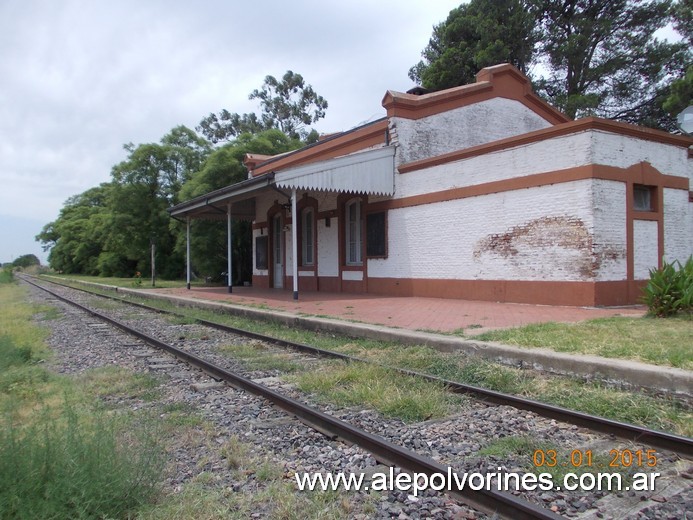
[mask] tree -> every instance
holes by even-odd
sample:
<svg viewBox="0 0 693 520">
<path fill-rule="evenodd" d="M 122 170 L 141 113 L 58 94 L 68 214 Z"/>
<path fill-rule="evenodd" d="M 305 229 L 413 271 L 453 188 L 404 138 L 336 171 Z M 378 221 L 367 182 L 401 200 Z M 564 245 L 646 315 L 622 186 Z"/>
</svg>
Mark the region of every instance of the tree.
<svg viewBox="0 0 693 520">
<path fill-rule="evenodd" d="M 535 16 L 527 3 L 520 0 L 471 0 L 469 4 L 464 4 L 451 11 L 446 21 L 434 27 L 433 34 L 428 45 L 422 53 L 424 59 L 410 69 L 409 76 L 412 80 L 429 89 L 438 90 L 474 82 L 477 72 L 485 67 L 507 62 L 526 73 L 533 60 L 539 33 L 535 28 Z"/>
<path fill-rule="evenodd" d="M 77 273 L 94 275 L 99 274 L 98 259 L 103 249 L 105 240 L 105 225 L 109 216 L 108 200 L 112 185 L 107 182 L 80 194 L 69 198 L 60 212 L 58 219 L 45 225 L 36 238 L 42 245 L 44 251 L 50 250 L 48 258 L 49 264 L 56 270 L 68 273 Z"/>
<path fill-rule="evenodd" d="M 156 243 L 157 256 L 157 271 L 164 277 L 174 277 L 182 268 L 182 256 L 172 254 L 175 238 L 169 227 L 169 218 L 166 209 L 179 201 L 179 193 L 184 183 L 190 180 L 195 172 L 200 170 L 211 151 L 209 143 L 184 126 L 178 126 L 161 139 L 160 143 L 141 144 L 136 147 L 130 143 L 124 147 L 129 153 L 126 160 L 114 166 L 112 171 L 113 187 L 110 197 L 110 213 L 107 236 L 99 262 L 101 274 L 108 275 L 113 268 L 130 267 L 130 276 L 136 271 L 147 272 L 151 269 L 149 252 L 152 242 Z"/>
<path fill-rule="evenodd" d="M 684 77 L 673 82 L 669 94 L 662 104 L 663 109 L 672 119 L 677 117 L 679 113 L 692 104 L 693 96 L 693 65 L 688 67 L 687 73 Z"/>
<path fill-rule="evenodd" d="M 12 267 L 18 267 L 25 268 L 36 265 L 36 266 L 40 266 L 40 260 L 33 254 L 26 254 L 19 257 L 12 262 Z"/>
<path fill-rule="evenodd" d="M 258 133 L 266 129 L 263 122 L 254 113 L 246 114 L 230 113 L 228 110 L 224 109 L 217 114 L 211 113 L 206 118 L 202 119 L 196 130 L 201 133 L 211 142 L 215 144 L 229 140 L 244 133 L 249 133 L 253 134 Z"/>
<path fill-rule="evenodd" d="M 283 75 L 281 82 L 272 76 L 266 76 L 264 83 L 260 90 L 255 90 L 250 94 L 249 99 L 259 99 L 261 102 L 263 123 L 266 129 L 277 128 L 293 139 L 304 139 L 309 135 L 305 127 L 325 117 L 325 111 L 328 105 L 327 101 L 316 93 L 310 85 L 306 85 L 302 76 L 289 70 Z"/>
<path fill-rule="evenodd" d="M 689 48 L 693 47 L 693 0 L 680 0 L 672 6 L 672 14 L 674 21 L 674 26 L 677 31 L 684 39 L 687 43 Z"/>
<path fill-rule="evenodd" d="M 693 6 L 693 0 L 681 0 L 673 5 L 672 12 L 674 23 L 674 27 L 682 37 L 688 48 L 685 58 L 687 65 L 685 74 L 672 82 L 671 87 L 667 95 L 662 104 L 663 109 L 673 120 L 683 110 L 693 103 L 693 50 Z"/>
<path fill-rule="evenodd" d="M 663 107 L 671 93 L 672 84 L 676 81 L 684 82 L 675 91 L 685 90 L 685 74 L 691 63 L 691 0 L 681 0 L 673 5 L 671 0 L 501 0 L 474 0 L 452 11 L 446 21 L 435 28 L 428 47 L 423 51 L 424 60 L 410 70 L 410 77 L 435 90 L 472 82 L 477 71 L 486 66 L 506 61 L 514 64 L 534 80 L 536 92 L 571 118 L 593 115 L 670 130 L 675 123 Z M 653 34 L 673 20 L 679 32 L 688 40 L 688 44 L 656 40 Z M 532 78 L 531 71 L 545 70 L 543 77 Z"/>
<path fill-rule="evenodd" d="M 628 122 L 658 125 L 662 114 L 656 114 L 664 93 L 674 77 L 679 77 L 685 69 L 685 46 L 655 39 L 654 33 L 670 21 L 671 0 L 610 0 L 528 0 L 537 13 L 542 35 L 539 47 L 541 62 L 549 71 L 549 75 L 538 82 L 538 93 L 572 118 L 591 114 Z"/>
<path fill-rule="evenodd" d="M 317 133 L 308 131 L 307 126 L 323 118 L 328 104 L 326 100 L 315 92 L 311 85 L 306 85 L 302 75 L 288 70 L 279 82 L 274 76 L 266 76 L 262 88 L 253 90 L 248 99 L 259 99 L 262 111 L 259 117 L 255 114 L 243 114 L 231 113 L 225 109 L 217 114 L 212 113 L 201 121 L 196 129 L 213 143 L 228 141 L 245 133 L 258 133 L 262 131 L 277 128 L 293 139 L 301 139 L 311 143 L 317 139 Z"/>
</svg>

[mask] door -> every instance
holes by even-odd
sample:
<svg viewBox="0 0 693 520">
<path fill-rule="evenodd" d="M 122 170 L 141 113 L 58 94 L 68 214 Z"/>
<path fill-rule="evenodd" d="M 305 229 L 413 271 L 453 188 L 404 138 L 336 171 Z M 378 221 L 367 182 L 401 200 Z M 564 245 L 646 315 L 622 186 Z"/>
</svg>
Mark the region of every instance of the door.
<svg viewBox="0 0 693 520">
<path fill-rule="evenodd" d="M 284 256 L 283 231 L 282 218 L 280 214 L 276 214 L 273 218 L 273 288 L 283 288 L 284 268 Z"/>
</svg>

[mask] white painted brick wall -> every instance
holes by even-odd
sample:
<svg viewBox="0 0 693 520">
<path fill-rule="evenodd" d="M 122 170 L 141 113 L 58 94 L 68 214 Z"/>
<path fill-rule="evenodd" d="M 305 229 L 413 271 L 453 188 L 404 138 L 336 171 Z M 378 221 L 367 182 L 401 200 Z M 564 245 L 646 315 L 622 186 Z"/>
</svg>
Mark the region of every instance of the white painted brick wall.
<svg viewBox="0 0 693 520">
<path fill-rule="evenodd" d="M 593 261 L 591 251 L 580 247 L 591 240 L 593 229 L 591 189 L 592 181 L 587 180 L 515 191 L 390 211 L 388 218 L 390 253 L 386 260 L 369 261 L 369 276 L 384 277 L 458 279 L 488 279 L 576 281 L 589 279 Z M 505 234 L 513 235 L 508 243 L 503 238 Z"/>
<path fill-rule="evenodd" d="M 649 269 L 658 267 L 658 225 L 656 221 L 635 220 L 633 223 L 634 261 L 634 280 L 641 280 L 649 279 Z"/>
<path fill-rule="evenodd" d="M 516 178 L 538 173 L 555 171 L 590 164 L 592 140 L 589 132 L 582 132 L 500 151 L 411 172 L 395 175 L 395 198 L 400 198 L 459 187 L 471 186 L 489 182 Z"/>
<path fill-rule="evenodd" d="M 625 280 L 627 276 L 626 237 L 626 227 L 627 223 L 626 210 L 626 184 L 622 182 L 599 180 L 592 180 L 594 230 L 593 243 L 595 259 L 599 265 L 596 274 L 596 281 L 606 281 Z"/>
<path fill-rule="evenodd" d="M 474 146 L 551 126 L 552 125 L 518 101 L 502 98 L 496 98 L 415 120 L 400 118 L 393 118 L 396 129 L 397 138 L 401 146 L 398 150 L 398 163 L 404 163 Z"/>
<path fill-rule="evenodd" d="M 678 260 L 683 263 L 693 254 L 693 203 L 688 202 L 688 192 L 681 190 L 665 189 L 663 194 L 664 204 L 664 256 L 667 262 Z"/>
<path fill-rule="evenodd" d="M 693 162 L 688 157 L 688 151 L 684 148 L 606 132 L 596 131 L 592 135 L 593 147 L 593 155 L 594 163 L 626 168 L 638 163 L 646 161 L 663 174 L 685 177 L 689 178 L 693 186 Z"/>
</svg>

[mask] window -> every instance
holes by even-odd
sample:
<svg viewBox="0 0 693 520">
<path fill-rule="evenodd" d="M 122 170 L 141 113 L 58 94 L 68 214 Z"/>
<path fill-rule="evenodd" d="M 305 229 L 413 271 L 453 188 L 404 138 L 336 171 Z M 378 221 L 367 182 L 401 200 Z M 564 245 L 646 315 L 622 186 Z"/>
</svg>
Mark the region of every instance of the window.
<svg viewBox="0 0 693 520">
<path fill-rule="evenodd" d="M 306 208 L 301 215 L 301 239 L 302 265 L 306 266 L 310 266 L 314 265 L 314 212 L 312 208 Z"/>
<path fill-rule="evenodd" d="M 255 266 L 257 270 L 264 270 L 268 269 L 268 235 L 256 237 L 256 249 Z"/>
<path fill-rule="evenodd" d="M 362 227 L 361 214 L 361 204 L 360 200 L 353 200 L 347 204 L 345 208 L 346 238 L 346 265 L 362 265 L 362 240 L 361 231 Z"/>
<path fill-rule="evenodd" d="M 633 196 L 634 210 L 637 211 L 650 212 L 655 211 L 655 205 L 654 207 L 656 188 L 651 186 L 641 185 L 633 185 Z"/>
<path fill-rule="evenodd" d="M 383 258 L 387 256 L 387 237 L 386 212 L 369 213 L 366 218 L 366 249 L 368 258 L 379 257 Z"/>
</svg>

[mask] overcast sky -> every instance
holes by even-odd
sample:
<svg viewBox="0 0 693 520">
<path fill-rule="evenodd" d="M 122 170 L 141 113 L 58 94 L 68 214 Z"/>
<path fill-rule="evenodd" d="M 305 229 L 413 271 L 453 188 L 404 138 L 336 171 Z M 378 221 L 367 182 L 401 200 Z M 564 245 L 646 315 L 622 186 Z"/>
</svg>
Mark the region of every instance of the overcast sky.
<svg viewBox="0 0 693 520">
<path fill-rule="evenodd" d="M 122 144 L 156 142 L 172 128 L 181 124 L 194 128 L 204 116 L 222 109 L 240 113 L 258 111 L 258 103 L 248 100 L 248 93 L 262 85 L 265 75 L 281 76 L 287 70 L 299 72 L 329 104 L 326 118 L 314 126 L 321 132 L 344 131 L 372 118 L 385 116 L 380 102 L 387 89 L 405 91 L 413 86 L 406 73 L 417 62 L 434 28 L 461 0 L 355 0 L 335 2 L 323 0 L 204 0 L 197 2 L 174 0 L 0 0 L 0 262 L 8 262 L 23 254 L 34 253 L 44 262 L 47 256 L 33 239 L 45 224 L 56 219 L 66 199 L 109 180 L 111 167 L 125 158 Z"/>
</svg>

